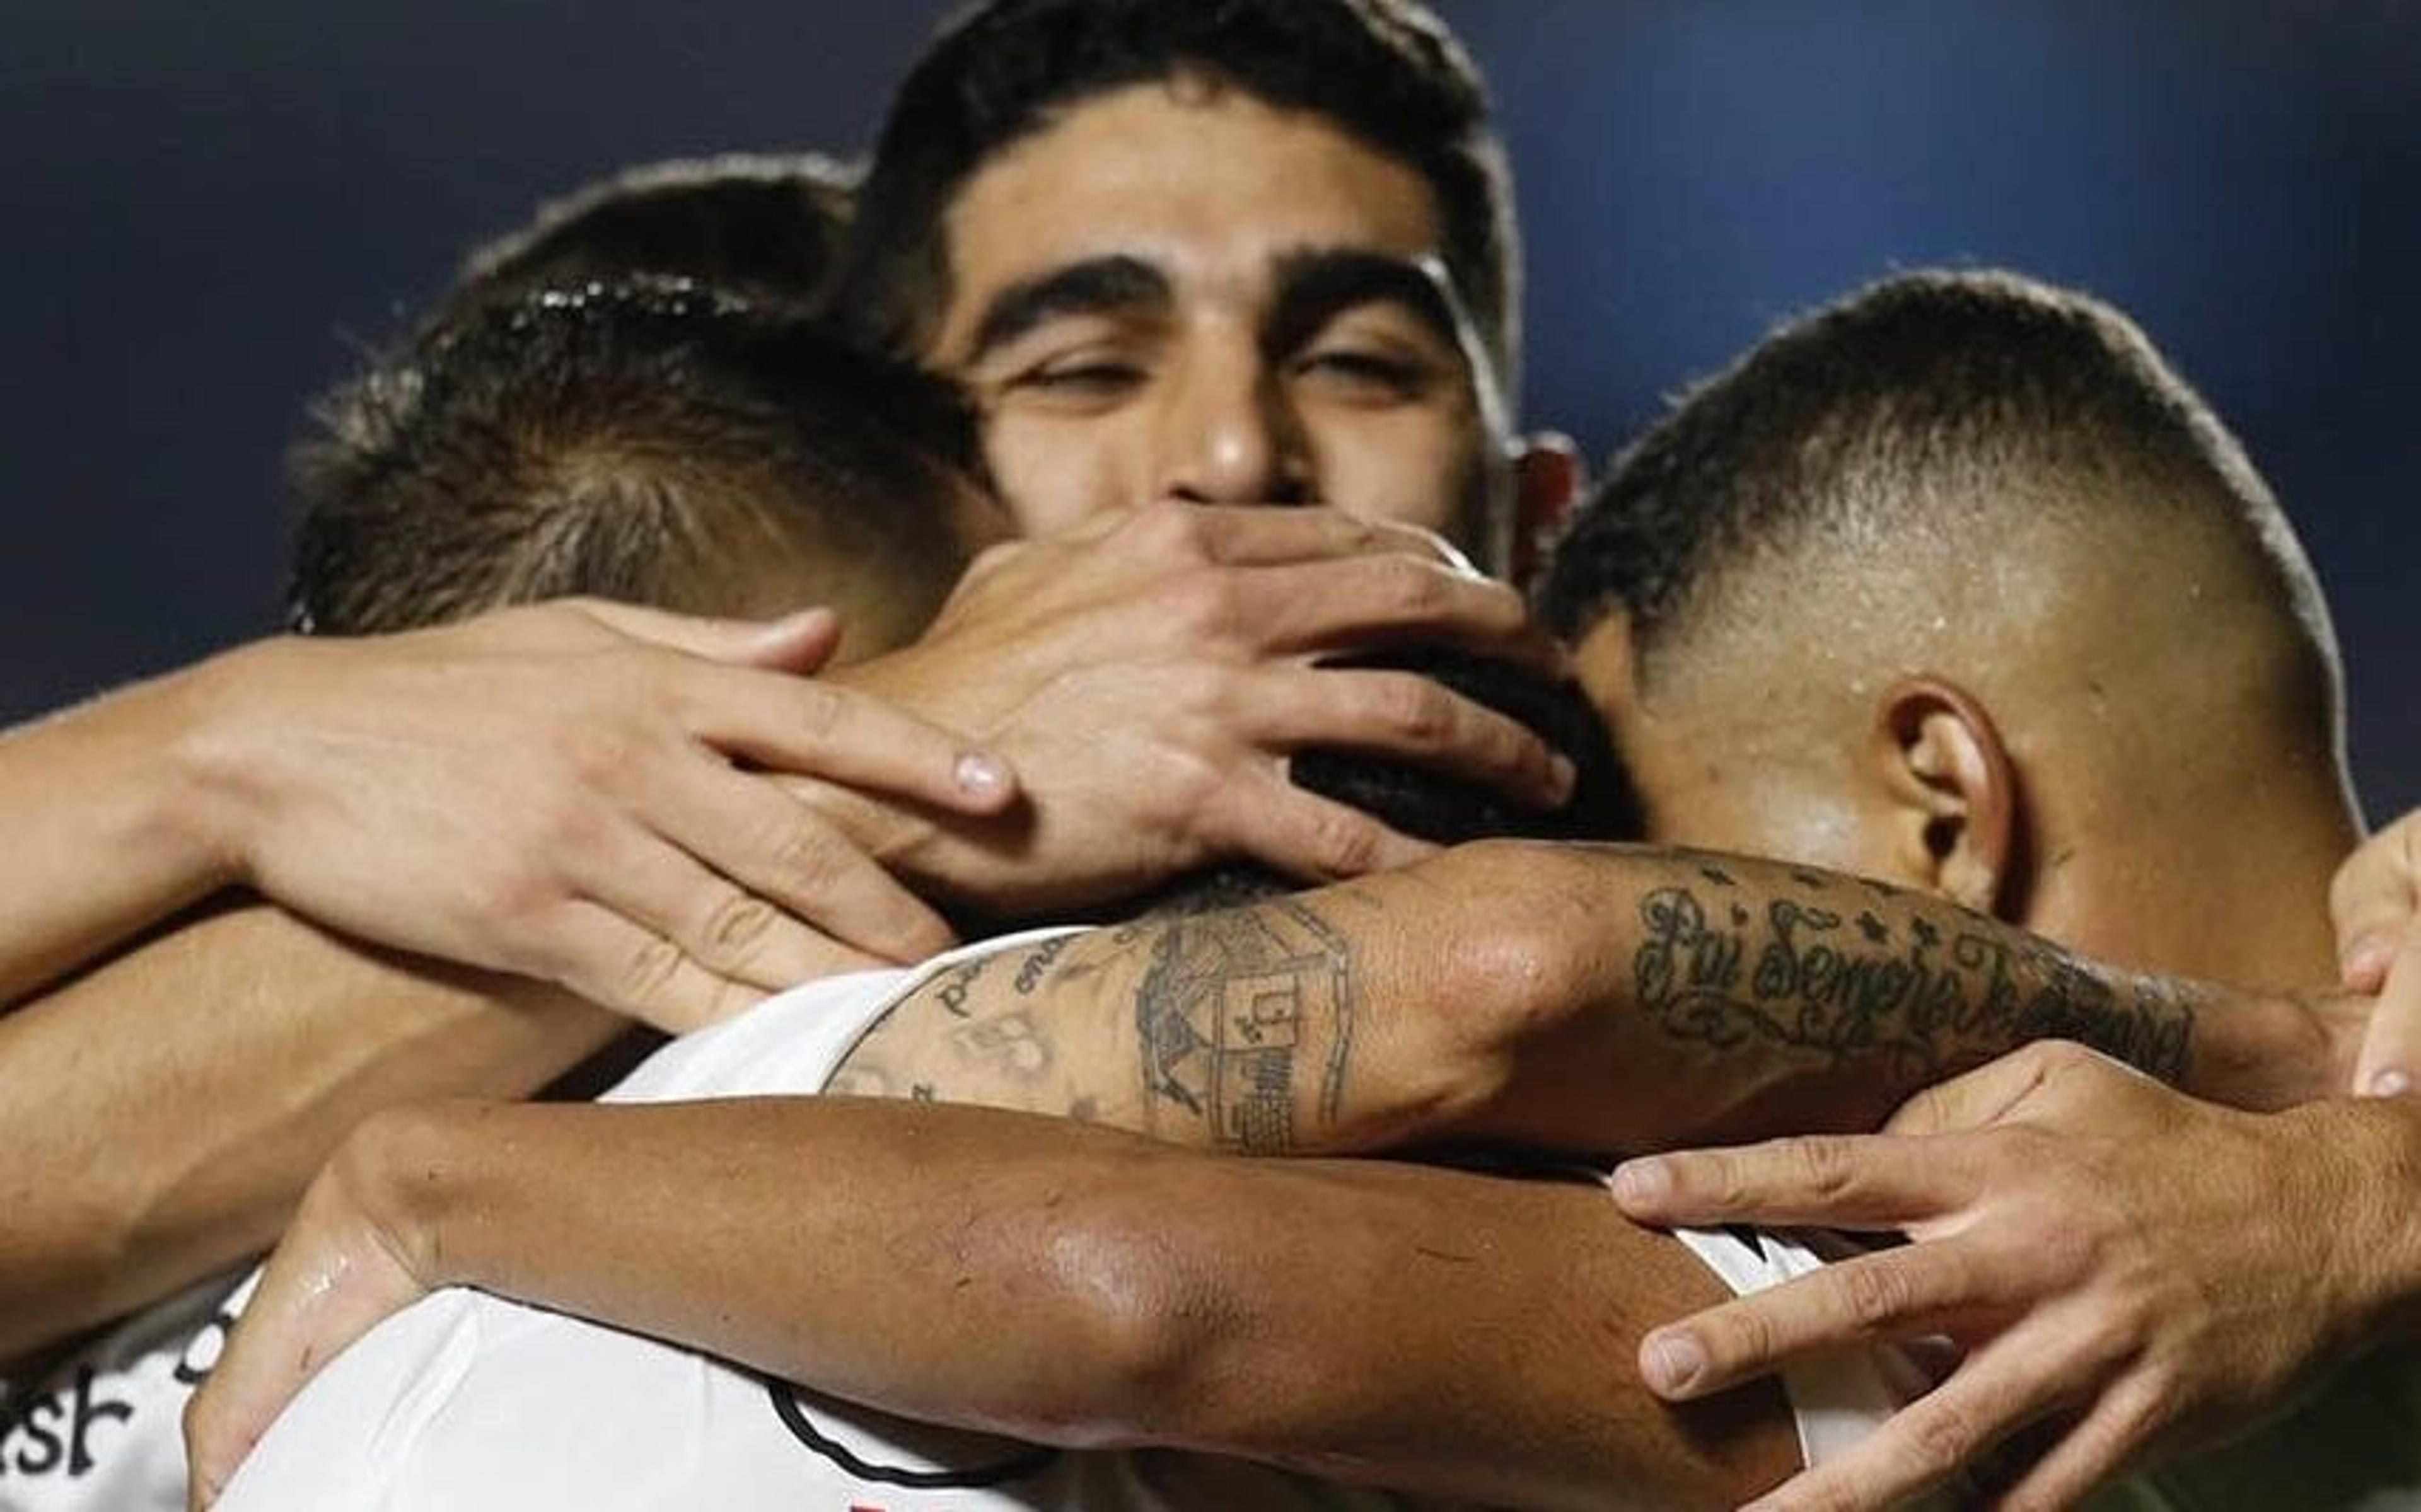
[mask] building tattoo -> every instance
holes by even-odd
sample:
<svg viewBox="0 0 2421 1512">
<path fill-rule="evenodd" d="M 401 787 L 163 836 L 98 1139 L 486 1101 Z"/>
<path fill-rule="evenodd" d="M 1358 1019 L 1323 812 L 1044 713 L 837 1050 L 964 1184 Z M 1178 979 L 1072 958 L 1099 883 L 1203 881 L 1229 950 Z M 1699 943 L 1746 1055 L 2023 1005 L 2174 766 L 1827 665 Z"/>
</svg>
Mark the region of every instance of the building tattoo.
<svg viewBox="0 0 2421 1512">
<path fill-rule="evenodd" d="M 1297 1077 L 1318 1077 L 1315 1115 L 1322 1128 L 1335 1124 L 1340 1107 L 1351 1045 L 1353 990 L 1351 949 L 1344 938 L 1298 899 L 1275 899 L 1249 908 L 1164 923 L 1135 1001 L 1147 1117 L 1154 1122 L 1178 1110 L 1205 1124 L 1212 1145 L 1257 1154 L 1280 1154 L 1296 1146 Z"/>
</svg>

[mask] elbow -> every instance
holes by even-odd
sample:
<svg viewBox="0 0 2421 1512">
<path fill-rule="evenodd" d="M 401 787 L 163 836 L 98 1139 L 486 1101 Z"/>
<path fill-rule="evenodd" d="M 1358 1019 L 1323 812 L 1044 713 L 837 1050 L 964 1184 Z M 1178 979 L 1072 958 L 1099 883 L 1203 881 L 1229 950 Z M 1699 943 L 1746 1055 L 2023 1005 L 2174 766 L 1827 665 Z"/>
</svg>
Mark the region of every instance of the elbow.
<svg viewBox="0 0 2421 1512">
<path fill-rule="evenodd" d="M 1244 1320 L 1200 1225 L 1186 1223 L 1151 1199 L 1151 1183 L 1120 1178 L 1062 1202 L 1026 1265 L 1038 1272 L 1058 1323 L 1049 1357 L 1031 1362 L 1017 1422 L 998 1426 L 1030 1439 L 1073 1449 L 1179 1444 L 1194 1436 Z"/>
<path fill-rule="evenodd" d="M 1578 878 L 1569 886 L 1557 877 L 1550 884 L 1493 889 L 1476 896 L 1492 900 L 1468 907 L 1456 924 L 1450 949 L 1441 952 L 1435 967 L 1444 975 L 1440 1001 L 1455 1005 L 1455 1012 L 1440 1016 L 1448 1040 L 1439 1047 L 1442 1064 L 1455 1066 L 1472 1085 L 1484 1090 L 1499 1089 L 1526 1059 L 1567 1035 L 1591 1001 L 1607 929 Z M 1568 868 L 1567 861 L 1524 845 L 1506 859 L 1536 878 L 1542 867 Z M 1492 850 L 1510 842 L 1484 842 L 1466 850 Z"/>
<path fill-rule="evenodd" d="M 1230 1310 L 1205 1257 L 1132 1201 L 1111 1199 L 1054 1234 L 1048 1249 L 1048 1276 L 1072 1316 L 1071 1348 L 1042 1365 L 1049 1379 L 1037 1399 L 1042 1436 L 1054 1443 L 1089 1449 L 1162 1444 L 1180 1436 L 1218 1360 Z"/>
</svg>

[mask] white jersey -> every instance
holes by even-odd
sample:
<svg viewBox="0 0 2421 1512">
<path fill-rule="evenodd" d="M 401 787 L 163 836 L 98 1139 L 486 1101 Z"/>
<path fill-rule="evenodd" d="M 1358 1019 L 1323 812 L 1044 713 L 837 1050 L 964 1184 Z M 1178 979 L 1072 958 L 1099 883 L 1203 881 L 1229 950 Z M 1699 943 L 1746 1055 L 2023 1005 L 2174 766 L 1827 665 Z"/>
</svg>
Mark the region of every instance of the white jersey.
<svg viewBox="0 0 2421 1512">
<path fill-rule="evenodd" d="M 333 1508 L 445 1512 L 566 1507 L 600 1512 L 696 1506 L 726 1512 L 980 1512 L 1026 1507 L 1144 1509 L 1405 1507 L 1406 1500 L 1322 1483 L 1250 1464 L 1175 1452 L 1063 1452 L 990 1436 L 913 1424 L 782 1384 L 703 1354 L 459 1288 L 432 1295 L 383 1323 L 316 1377 L 253 1452 L 218 1504 L 223 1512 Z M 660 1051 L 608 1097 L 617 1101 L 815 1093 L 886 1008 L 964 951 L 914 971 L 867 974 L 809 984 Z M 988 953 L 1048 937 L 1032 934 L 975 947 Z"/>
<path fill-rule="evenodd" d="M 217 1358 L 251 1266 L 206 1281 L 105 1329 L 20 1380 L 9 1380 L 0 1413 L 0 1512 L 180 1512 L 185 1504 L 185 1470 L 180 1424 L 184 1404 Z"/>
</svg>

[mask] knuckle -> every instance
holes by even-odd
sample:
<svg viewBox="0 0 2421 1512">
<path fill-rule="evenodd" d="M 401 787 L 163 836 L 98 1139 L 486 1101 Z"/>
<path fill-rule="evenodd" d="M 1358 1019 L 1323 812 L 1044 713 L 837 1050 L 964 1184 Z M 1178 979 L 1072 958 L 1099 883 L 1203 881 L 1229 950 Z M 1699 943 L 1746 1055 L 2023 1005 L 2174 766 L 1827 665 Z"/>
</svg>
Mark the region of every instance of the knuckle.
<svg viewBox="0 0 2421 1512">
<path fill-rule="evenodd" d="M 1965 1408 L 1936 1397 L 1907 1411 L 1904 1442 L 1911 1462 L 1928 1483 L 1945 1478 L 1962 1466 L 1979 1444 L 1979 1435 Z"/>
<path fill-rule="evenodd" d="M 2064 1039 L 2037 1041 L 2033 1048 L 2036 1059 L 2049 1072 L 2056 1074 L 2074 1074 L 2095 1064 L 2098 1059 L 2093 1052 L 2075 1041 Z"/>
<path fill-rule="evenodd" d="M 1727 1375 L 1767 1364 L 1777 1357 L 1778 1340 L 1774 1328 L 1767 1314 L 1754 1305 L 1744 1305 L 1720 1315 L 1720 1325 L 1707 1331 L 1711 1365 Z"/>
<path fill-rule="evenodd" d="M 787 827 L 776 838 L 768 861 L 773 873 L 792 896 L 805 897 L 819 896 L 832 891 L 848 872 L 848 857 L 838 837 L 820 825 L 802 819 Z"/>
<path fill-rule="evenodd" d="M 613 983 L 618 996 L 624 1001 L 646 1004 L 657 1001 L 675 978 L 685 958 L 682 951 L 670 940 L 651 935 L 639 944 L 632 948 L 617 971 Z"/>
<path fill-rule="evenodd" d="M 850 711 L 846 698 L 833 690 L 809 681 L 797 683 L 792 717 L 793 726 L 802 739 L 817 746 L 828 745 L 842 733 L 849 720 Z"/>
<path fill-rule="evenodd" d="M 1910 1315 L 1914 1305 L 1914 1290 L 1905 1270 L 1886 1259 L 1843 1267 L 1835 1272 L 1839 1279 L 1838 1290 L 1843 1309 L 1862 1334 L 1872 1336 Z"/>
<path fill-rule="evenodd" d="M 1445 690 L 1424 678 L 1410 676 L 1390 678 L 1374 687 L 1374 716 L 1381 726 L 1409 745 L 1425 748 L 1445 744 L 1456 727 L 1454 709 Z"/>
<path fill-rule="evenodd" d="M 1787 1145 L 1797 1179 L 1811 1198 L 1819 1202 L 1828 1202 L 1848 1195 L 1856 1186 L 1856 1170 L 1851 1145 L 1841 1136 L 1819 1135 L 1800 1138 Z"/>
<path fill-rule="evenodd" d="M 1452 582 L 1438 567 L 1408 556 L 1392 555 L 1381 558 L 1382 584 L 1387 606 L 1398 616 L 1408 621 L 1424 621 L 1437 616 L 1446 607 Z"/>
<path fill-rule="evenodd" d="M 555 748 L 578 787 L 611 788 L 626 772 L 635 754 L 634 742 L 628 733 L 609 724 L 579 723 L 558 740 Z"/>
<path fill-rule="evenodd" d="M 1374 868 L 1382 841 L 1377 824 L 1351 812 L 1322 812 L 1314 821 L 1310 841 L 1316 864 L 1336 876 L 1359 876 Z"/>
<path fill-rule="evenodd" d="M 726 893 L 710 911 L 701 933 L 701 948 L 709 960 L 736 961 L 748 959 L 766 941 L 779 913 L 765 900 L 734 889 Z"/>
<path fill-rule="evenodd" d="M 1210 555 L 1207 521 L 1197 507 L 1174 500 L 1157 500 L 1133 512 L 1125 528 L 1145 551 L 1187 561 L 1207 561 Z"/>
</svg>

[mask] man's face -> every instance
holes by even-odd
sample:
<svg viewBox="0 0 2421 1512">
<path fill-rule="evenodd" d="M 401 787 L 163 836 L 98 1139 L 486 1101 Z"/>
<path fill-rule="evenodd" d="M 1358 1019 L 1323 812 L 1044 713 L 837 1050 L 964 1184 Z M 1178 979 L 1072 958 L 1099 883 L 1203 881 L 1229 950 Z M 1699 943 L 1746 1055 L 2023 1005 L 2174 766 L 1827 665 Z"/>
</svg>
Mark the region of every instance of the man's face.
<svg viewBox="0 0 2421 1512">
<path fill-rule="evenodd" d="M 1307 114 L 1278 111 L 1236 89 L 1180 81 L 1132 86 L 1086 101 L 993 159 L 970 179 L 946 216 L 950 291 L 929 361 L 966 383 L 981 413 L 991 475 L 1023 532 L 1045 536 L 1164 498 L 1226 504 L 1321 503 L 1371 517 L 1419 523 L 1487 552 L 1483 522 L 1503 454 L 1474 363 L 1482 360 L 1437 260 L 1443 236 L 1434 197 L 1417 174 Z"/>
</svg>

